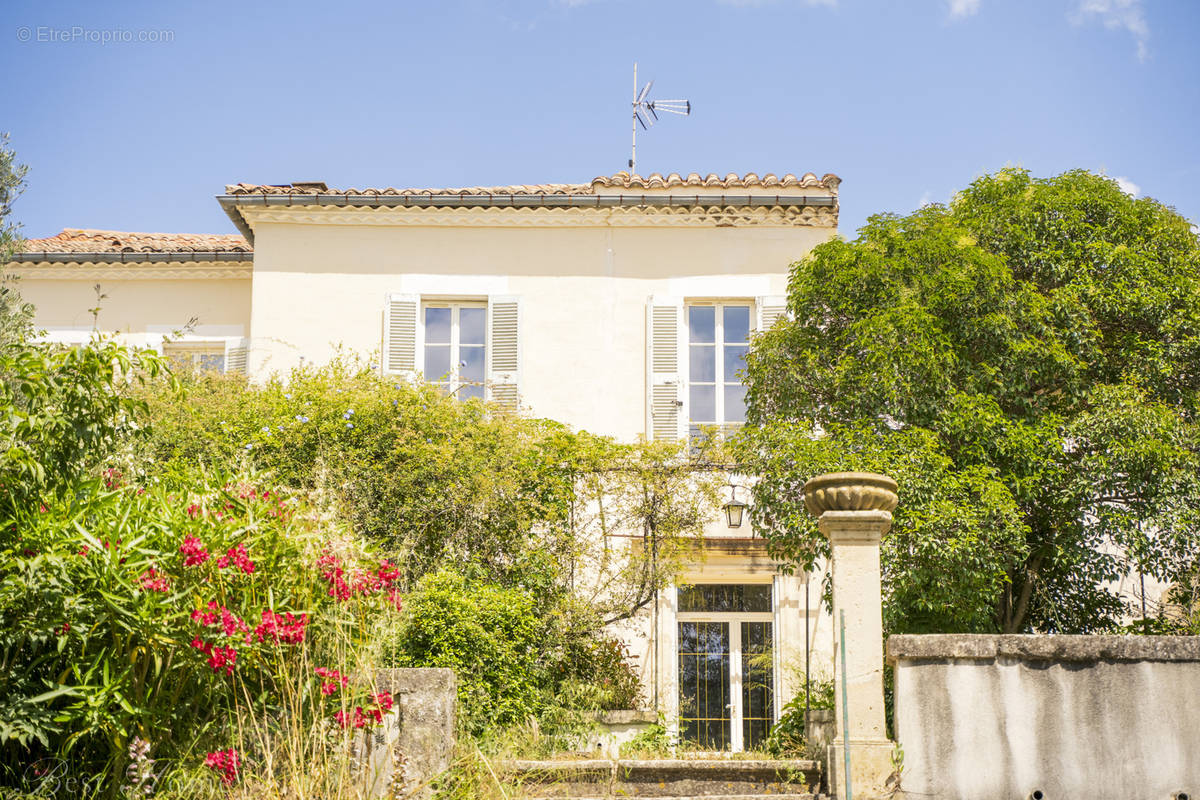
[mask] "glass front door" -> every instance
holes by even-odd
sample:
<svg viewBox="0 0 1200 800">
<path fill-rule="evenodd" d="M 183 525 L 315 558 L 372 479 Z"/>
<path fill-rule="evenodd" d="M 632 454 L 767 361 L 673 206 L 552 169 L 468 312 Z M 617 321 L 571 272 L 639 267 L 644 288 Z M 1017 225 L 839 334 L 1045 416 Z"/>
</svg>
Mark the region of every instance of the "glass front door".
<svg viewBox="0 0 1200 800">
<path fill-rule="evenodd" d="M 742 751 L 761 748 L 774 720 L 774 688 L 772 603 L 771 584 L 700 584 L 680 588 L 678 609 L 679 719 L 681 741 L 703 749 Z"/>
</svg>

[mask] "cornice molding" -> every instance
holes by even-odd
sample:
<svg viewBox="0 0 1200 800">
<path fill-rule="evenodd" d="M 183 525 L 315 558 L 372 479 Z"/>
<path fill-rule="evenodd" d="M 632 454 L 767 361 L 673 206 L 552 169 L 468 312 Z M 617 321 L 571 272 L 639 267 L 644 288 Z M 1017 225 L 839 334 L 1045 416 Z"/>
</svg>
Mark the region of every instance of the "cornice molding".
<svg viewBox="0 0 1200 800">
<path fill-rule="evenodd" d="M 7 275 L 30 280 L 246 280 L 252 279 L 253 269 L 252 262 L 247 261 L 218 266 L 209 264 L 199 266 L 185 262 L 165 262 L 142 266 L 130 264 L 85 262 L 69 266 L 58 263 L 10 263 L 4 271 Z"/>
<path fill-rule="evenodd" d="M 308 206 L 289 208 L 264 208 L 242 207 L 241 212 L 251 227 L 260 222 L 293 224 L 451 227 L 681 227 L 685 228 L 766 226 L 771 227 L 811 227 L 834 228 L 837 223 L 837 208 L 830 206 L 619 207 L 595 209 L 583 208 L 399 208 L 393 207 L 325 208 Z"/>
</svg>

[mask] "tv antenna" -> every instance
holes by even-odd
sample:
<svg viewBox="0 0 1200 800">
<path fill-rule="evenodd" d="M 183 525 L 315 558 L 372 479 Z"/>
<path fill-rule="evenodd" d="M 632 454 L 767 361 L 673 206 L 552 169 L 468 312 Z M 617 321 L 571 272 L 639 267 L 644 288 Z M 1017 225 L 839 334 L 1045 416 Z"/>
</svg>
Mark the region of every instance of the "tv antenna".
<svg viewBox="0 0 1200 800">
<path fill-rule="evenodd" d="M 633 99 L 632 106 L 632 136 L 631 157 L 628 163 L 631 174 L 636 174 L 636 136 L 639 124 L 645 131 L 658 120 L 658 111 L 684 116 L 690 115 L 691 107 L 689 100 L 650 100 L 648 97 L 654 81 L 649 81 L 638 91 L 637 65 L 635 61 L 634 68 Z"/>
</svg>

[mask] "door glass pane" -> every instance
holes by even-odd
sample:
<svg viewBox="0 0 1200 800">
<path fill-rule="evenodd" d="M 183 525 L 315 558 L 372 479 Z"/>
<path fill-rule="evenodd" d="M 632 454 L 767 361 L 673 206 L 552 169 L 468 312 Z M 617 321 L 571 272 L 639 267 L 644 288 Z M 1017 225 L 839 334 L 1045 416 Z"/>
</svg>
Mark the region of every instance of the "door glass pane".
<svg viewBox="0 0 1200 800">
<path fill-rule="evenodd" d="M 742 661 L 742 705 L 743 747 L 748 750 L 761 748 L 774 721 L 772 627 L 771 622 L 741 622 Z"/>
<path fill-rule="evenodd" d="M 443 382 L 450 373 L 450 345 L 436 345 L 426 344 L 424 351 L 425 358 L 424 363 L 424 377 L 431 382 Z"/>
<path fill-rule="evenodd" d="M 440 343 L 449 344 L 451 340 L 451 316 L 452 310 L 448 308 L 426 308 L 424 317 L 425 339 L 426 343 Z"/>
<path fill-rule="evenodd" d="M 772 612 L 772 584 L 697 584 L 688 586 L 681 586 L 678 590 L 678 612 Z"/>
<path fill-rule="evenodd" d="M 724 306 L 723 313 L 724 341 L 728 343 L 748 342 L 749 336 L 749 330 L 750 310 L 748 306 Z"/>
<path fill-rule="evenodd" d="M 691 422 L 710 423 L 715 423 L 715 386 L 711 384 L 703 385 L 692 384 L 689 388 L 689 418 Z"/>
<path fill-rule="evenodd" d="M 712 382 L 716 380 L 715 373 L 715 347 L 710 345 L 693 345 L 689 347 L 690 359 L 690 380 L 698 382 Z"/>
<path fill-rule="evenodd" d="M 715 307 L 694 306 L 689 308 L 688 314 L 689 334 L 689 341 L 695 343 L 715 343 Z"/>
<path fill-rule="evenodd" d="M 486 309 L 481 307 L 465 307 L 459 309 L 460 317 L 460 335 L 459 340 L 461 344 L 476 344 L 481 345 L 485 343 Z"/>
<path fill-rule="evenodd" d="M 679 671 L 680 732 L 681 739 L 707 749 L 728 749 L 730 742 L 730 640 L 728 623 L 704 622 L 679 622 Z"/>
</svg>

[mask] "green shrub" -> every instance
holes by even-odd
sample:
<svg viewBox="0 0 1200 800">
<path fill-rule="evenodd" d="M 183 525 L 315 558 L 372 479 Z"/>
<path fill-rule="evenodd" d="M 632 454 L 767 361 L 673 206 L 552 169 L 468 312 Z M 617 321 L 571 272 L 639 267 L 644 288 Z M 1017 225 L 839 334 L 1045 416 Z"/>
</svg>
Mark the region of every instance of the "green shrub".
<svg viewBox="0 0 1200 800">
<path fill-rule="evenodd" d="M 776 758 L 801 756 L 807 753 L 808 738 L 806 732 L 806 697 L 803 688 L 799 693 L 783 706 L 781 716 L 770 731 L 764 743 L 764 749 Z M 811 679 L 809 683 L 808 707 L 812 709 L 835 709 L 835 683 L 831 680 Z"/>
<path fill-rule="evenodd" d="M 426 576 L 406 598 L 395 656 L 397 667 L 451 667 L 457 675 L 460 712 L 466 728 L 477 735 L 492 727 L 513 724 L 538 715 L 545 703 L 546 670 L 542 662 L 548 629 L 547 621 L 538 615 L 531 593 L 518 589 L 505 589 L 445 571 Z"/>
</svg>

